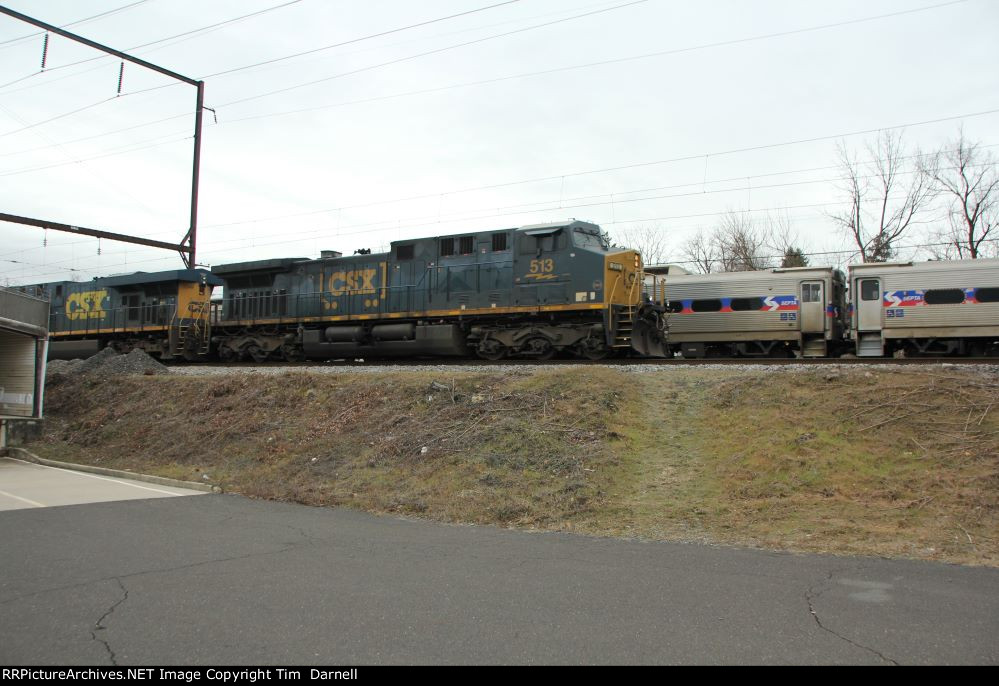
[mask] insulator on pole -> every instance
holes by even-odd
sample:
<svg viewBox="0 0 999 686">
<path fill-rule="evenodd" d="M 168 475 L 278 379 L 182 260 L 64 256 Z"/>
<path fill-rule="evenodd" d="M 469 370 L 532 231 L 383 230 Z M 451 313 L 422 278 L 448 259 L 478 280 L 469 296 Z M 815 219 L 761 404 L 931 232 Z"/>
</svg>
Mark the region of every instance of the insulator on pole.
<svg viewBox="0 0 999 686">
<path fill-rule="evenodd" d="M 47 247 L 47 229 L 45 229 L 44 232 L 43 243 L 43 247 Z"/>
<path fill-rule="evenodd" d="M 46 32 L 44 37 L 43 48 L 43 52 L 41 66 L 41 70 L 43 71 L 46 69 L 48 48 L 49 44 L 50 34 Z"/>
<path fill-rule="evenodd" d="M 101 254 L 101 247 L 100 238 L 98 238 L 98 242 L 97 255 L 100 256 Z"/>
<path fill-rule="evenodd" d="M 121 61 L 118 82 L 117 95 L 120 96 L 122 91 L 123 80 L 124 66 L 124 61 Z"/>
</svg>

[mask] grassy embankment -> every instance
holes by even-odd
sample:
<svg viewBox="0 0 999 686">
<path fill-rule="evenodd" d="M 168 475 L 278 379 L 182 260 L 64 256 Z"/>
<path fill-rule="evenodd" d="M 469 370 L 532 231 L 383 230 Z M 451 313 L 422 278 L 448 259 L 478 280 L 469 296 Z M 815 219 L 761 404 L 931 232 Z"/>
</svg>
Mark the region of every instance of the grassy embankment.
<svg viewBox="0 0 999 686">
<path fill-rule="evenodd" d="M 691 540 L 792 550 L 897 556 L 999 566 L 999 407 L 993 413 L 999 382 L 954 369 L 832 373 L 807 371 L 768 376 L 712 370 L 678 370 L 645 375 L 594 367 L 506 375 L 465 373 L 431 376 L 425 373 L 194 377 L 166 376 L 56 381 L 47 392 L 48 425 L 43 440 L 28 447 L 42 456 L 200 481 L 204 478 L 245 495 L 469 523 L 483 523 L 665 540 Z"/>
</svg>

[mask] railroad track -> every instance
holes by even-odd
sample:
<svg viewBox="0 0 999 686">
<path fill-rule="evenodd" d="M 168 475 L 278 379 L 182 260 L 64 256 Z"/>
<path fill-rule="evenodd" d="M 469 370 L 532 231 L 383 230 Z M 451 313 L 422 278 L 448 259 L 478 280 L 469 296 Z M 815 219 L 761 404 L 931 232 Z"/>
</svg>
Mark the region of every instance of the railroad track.
<svg viewBox="0 0 999 686">
<path fill-rule="evenodd" d="M 691 367 L 704 366 L 814 366 L 847 365 L 907 366 L 948 364 L 958 366 L 973 366 L 980 365 L 999 366 L 999 357 L 958 358 L 954 357 L 921 357 L 917 358 L 819 358 L 809 359 L 787 358 L 716 358 L 698 359 L 618 358 L 595 361 L 572 359 L 555 359 L 540 361 L 525 359 L 514 359 L 490 361 L 473 358 L 440 358 L 417 360 L 339 360 L 319 362 L 292 362 L 278 361 L 259 363 L 184 363 L 176 366 L 193 366 L 203 368 L 247 369 L 280 367 L 285 368 L 374 367 L 450 367 L 500 367 L 523 366 L 663 366 Z"/>
</svg>

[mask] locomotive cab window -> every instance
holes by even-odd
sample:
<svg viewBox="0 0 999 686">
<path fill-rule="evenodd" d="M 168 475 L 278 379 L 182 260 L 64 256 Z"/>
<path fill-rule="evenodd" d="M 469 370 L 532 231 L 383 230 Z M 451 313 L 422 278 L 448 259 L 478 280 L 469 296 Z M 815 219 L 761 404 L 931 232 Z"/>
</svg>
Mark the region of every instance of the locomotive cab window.
<svg viewBox="0 0 999 686">
<path fill-rule="evenodd" d="M 924 297 L 926 304 L 930 305 L 961 304 L 965 299 L 964 291 L 960 289 L 936 289 L 927 291 Z"/>
<path fill-rule="evenodd" d="M 821 285 L 817 283 L 808 283 L 802 284 L 801 293 L 801 301 L 807 303 L 816 303 L 821 302 Z"/>
<path fill-rule="evenodd" d="M 414 259 L 415 253 L 415 246 L 411 244 L 412 245 L 401 245 L 396 247 L 396 259 L 402 261 Z"/>
<path fill-rule="evenodd" d="M 573 232 L 573 242 L 576 247 L 607 250 L 609 249 L 609 244 L 605 237 L 597 230 L 582 228 L 576 228 Z"/>
<path fill-rule="evenodd" d="M 459 253 L 462 255 L 466 255 L 474 253 L 474 237 L 470 236 L 459 238 Z"/>
<path fill-rule="evenodd" d="M 523 235 L 520 239 L 520 255 L 531 255 L 546 252 L 558 251 L 564 249 L 566 245 L 566 239 L 564 234 L 560 228 L 553 230 L 547 230 L 541 233 Z"/>
<path fill-rule="evenodd" d="M 453 238 L 447 238 L 445 239 L 440 239 L 440 251 L 439 253 L 441 257 L 446 257 L 455 255 L 455 242 Z"/>
<path fill-rule="evenodd" d="M 499 252 L 507 250 L 507 234 L 504 233 L 492 234 L 492 252 Z"/>
</svg>

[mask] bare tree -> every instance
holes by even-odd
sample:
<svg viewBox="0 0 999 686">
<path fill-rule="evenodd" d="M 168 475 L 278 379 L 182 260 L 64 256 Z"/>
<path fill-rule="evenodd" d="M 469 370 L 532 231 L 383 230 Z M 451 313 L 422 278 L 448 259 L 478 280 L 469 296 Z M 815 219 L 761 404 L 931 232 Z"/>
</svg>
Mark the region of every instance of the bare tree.
<svg viewBox="0 0 999 686">
<path fill-rule="evenodd" d="M 685 242 L 681 250 L 684 259 L 700 273 L 707 274 L 720 270 L 720 266 L 716 247 L 713 239 L 713 235 L 704 230 L 699 231 Z"/>
<path fill-rule="evenodd" d="M 940 152 L 923 162 L 921 170 L 936 194 L 948 201 L 948 226 L 935 235 L 945 245 L 934 253 L 939 257 L 971 259 L 999 254 L 993 241 L 999 233 L 996 229 L 999 212 L 999 162 L 993 154 L 982 149 L 979 143 L 967 140 L 961 128 L 957 140 L 946 145 Z"/>
<path fill-rule="evenodd" d="M 751 271 L 770 268 L 774 265 L 769 254 L 769 236 L 766 228 L 760 228 L 747 213 L 731 211 L 724 216 L 720 225 L 714 235 L 723 271 Z"/>
<path fill-rule="evenodd" d="M 778 266 L 806 266 L 807 262 L 801 249 L 797 245 L 797 238 L 789 217 L 783 213 L 770 214 L 758 221 L 746 212 L 729 211 L 722 219 L 719 225 L 710 233 L 702 231 L 687 241 L 683 249 L 684 257 L 703 273 L 763 270 Z M 788 261 L 790 253 L 794 255 L 793 264 L 781 264 Z"/>
<path fill-rule="evenodd" d="M 626 232 L 626 239 L 624 243 L 630 248 L 638 250 L 643 259 L 643 263 L 647 266 L 667 264 L 670 258 L 670 246 L 668 241 L 666 228 L 660 224 L 647 224 L 638 226 Z"/>
<path fill-rule="evenodd" d="M 850 206 L 848 210 L 831 215 L 831 219 L 849 234 L 859 251 L 864 262 L 885 262 L 895 256 L 899 239 L 916 224 L 932 197 L 929 180 L 926 175 L 907 168 L 902 134 L 884 131 L 865 146 L 865 159 L 859 159 L 842 143 L 837 147 L 842 176 L 841 188 Z M 870 204 L 874 210 L 866 209 Z"/>
</svg>

